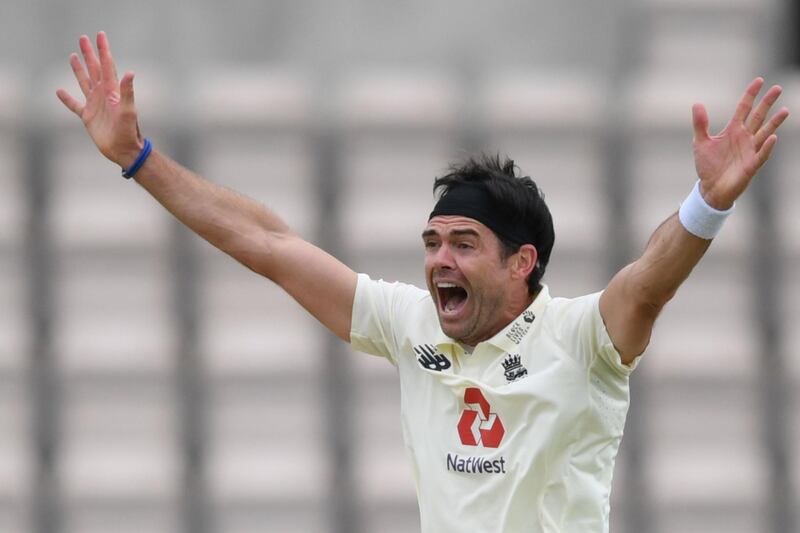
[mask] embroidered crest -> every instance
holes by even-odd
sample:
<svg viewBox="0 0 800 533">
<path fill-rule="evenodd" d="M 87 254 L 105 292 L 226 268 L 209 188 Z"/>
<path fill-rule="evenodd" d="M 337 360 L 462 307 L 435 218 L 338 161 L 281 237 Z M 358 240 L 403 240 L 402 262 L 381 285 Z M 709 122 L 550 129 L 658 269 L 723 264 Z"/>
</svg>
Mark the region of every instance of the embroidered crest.
<svg viewBox="0 0 800 533">
<path fill-rule="evenodd" d="M 527 369 L 522 365 L 520 356 L 516 354 L 509 354 L 507 358 L 502 363 L 504 370 L 505 377 L 509 383 L 528 375 Z"/>
</svg>

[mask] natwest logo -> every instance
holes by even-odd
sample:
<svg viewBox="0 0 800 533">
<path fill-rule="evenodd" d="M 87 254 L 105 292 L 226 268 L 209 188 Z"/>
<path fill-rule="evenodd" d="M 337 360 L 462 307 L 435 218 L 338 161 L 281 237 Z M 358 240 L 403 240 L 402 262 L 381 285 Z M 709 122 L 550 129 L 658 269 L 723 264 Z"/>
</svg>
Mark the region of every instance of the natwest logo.
<svg viewBox="0 0 800 533">
<path fill-rule="evenodd" d="M 490 412 L 490 405 L 478 388 L 471 387 L 466 389 L 464 395 L 465 409 L 461 416 L 457 427 L 462 444 L 469 446 L 476 446 L 481 445 L 488 448 L 497 448 L 501 443 L 505 430 L 500 419 L 496 413 Z"/>
</svg>

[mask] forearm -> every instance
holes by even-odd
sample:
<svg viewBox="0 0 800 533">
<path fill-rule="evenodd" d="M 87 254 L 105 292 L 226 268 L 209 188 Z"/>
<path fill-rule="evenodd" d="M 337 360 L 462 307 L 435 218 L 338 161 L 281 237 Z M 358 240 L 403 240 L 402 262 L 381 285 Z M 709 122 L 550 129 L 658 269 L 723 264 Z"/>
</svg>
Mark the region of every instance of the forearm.
<svg viewBox="0 0 800 533">
<path fill-rule="evenodd" d="M 673 297 L 679 287 L 687 278 L 695 266 L 703 256 L 712 241 L 699 238 L 687 231 L 681 223 L 676 213 L 663 222 L 652 235 L 642 256 L 623 271 L 624 277 L 625 296 L 641 304 L 652 308 L 657 312 Z"/>
<path fill-rule="evenodd" d="M 600 312 L 612 341 L 627 365 L 647 347 L 656 317 L 702 257 L 728 214 L 728 210 L 744 191 L 760 167 L 766 162 L 777 141 L 776 130 L 788 116 L 788 109 L 783 108 L 765 122 L 771 107 L 781 93 L 779 85 L 770 88 L 754 111 L 753 106 L 764 80 L 757 77 L 745 91 L 730 122 L 719 135 L 711 136 L 708 130 L 708 116 L 703 104 L 695 104 L 692 109 L 694 130 L 693 151 L 699 183 L 682 205 L 680 212 L 667 219 L 653 234 L 642 257 L 619 272 L 600 297 Z"/>
<path fill-rule="evenodd" d="M 180 221 L 211 244 L 230 255 L 249 268 L 269 276 L 270 257 L 276 240 L 292 234 L 291 230 L 279 217 L 256 202 L 220 185 L 204 179 L 158 152 L 154 150 L 144 165 L 135 176 L 135 180 Z"/>
<path fill-rule="evenodd" d="M 705 253 L 711 241 L 702 239 L 688 232 L 675 214 L 662 223 L 650 238 L 644 253 L 639 259 L 622 269 L 611 281 L 600 298 L 600 311 L 610 336 L 624 363 L 628 364 L 644 351 L 649 342 L 653 325 L 658 315 Z"/>
</svg>

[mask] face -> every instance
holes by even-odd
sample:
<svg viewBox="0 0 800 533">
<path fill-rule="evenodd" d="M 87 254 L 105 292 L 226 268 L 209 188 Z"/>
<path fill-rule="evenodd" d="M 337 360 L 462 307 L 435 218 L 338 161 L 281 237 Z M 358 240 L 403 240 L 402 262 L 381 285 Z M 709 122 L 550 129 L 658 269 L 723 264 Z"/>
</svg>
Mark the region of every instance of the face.
<svg viewBox="0 0 800 533">
<path fill-rule="evenodd" d="M 526 278 L 531 269 L 519 268 L 520 262 L 516 254 L 504 261 L 501 253 L 502 245 L 494 233 L 481 223 L 473 219 L 460 216 L 437 216 L 430 220 L 422 236 L 425 248 L 425 270 L 427 285 L 437 307 L 440 324 L 446 335 L 460 342 L 472 346 L 493 336 L 518 315 L 530 302 L 527 292 Z M 524 245 L 534 250 L 535 263 L 535 249 L 530 245 Z"/>
</svg>

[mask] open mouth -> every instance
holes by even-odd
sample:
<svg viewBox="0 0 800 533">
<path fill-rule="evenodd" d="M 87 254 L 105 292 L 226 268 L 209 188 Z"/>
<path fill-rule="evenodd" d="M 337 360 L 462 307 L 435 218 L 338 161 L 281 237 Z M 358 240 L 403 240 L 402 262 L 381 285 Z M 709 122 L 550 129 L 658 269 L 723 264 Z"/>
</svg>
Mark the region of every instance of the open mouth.
<svg viewBox="0 0 800 533">
<path fill-rule="evenodd" d="M 463 288 L 453 283 L 439 282 L 436 285 L 440 310 L 444 314 L 452 315 L 457 313 L 463 308 L 467 301 L 468 297 L 467 291 Z"/>
</svg>

